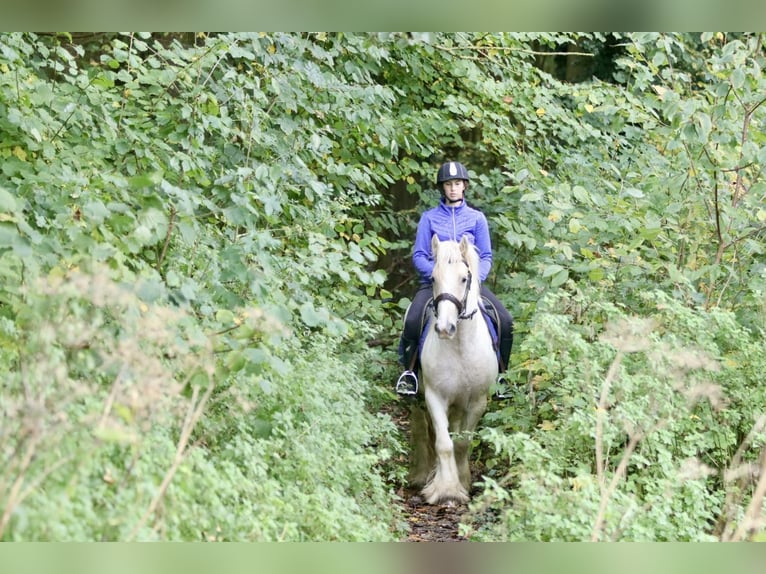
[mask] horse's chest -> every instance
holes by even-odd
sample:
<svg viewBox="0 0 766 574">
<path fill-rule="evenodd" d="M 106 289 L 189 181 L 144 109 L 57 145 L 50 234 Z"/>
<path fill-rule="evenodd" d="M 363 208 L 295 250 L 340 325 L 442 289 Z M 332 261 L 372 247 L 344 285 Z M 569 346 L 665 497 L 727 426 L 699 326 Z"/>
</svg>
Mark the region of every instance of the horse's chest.
<svg viewBox="0 0 766 574">
<path fill-rule="evenodd" d="M 452 340 L 441 340 L 434 336 L 431 341 L 427 341 L 421 358 L 421 362 L 424 372 L 431 380 L 450 381 L 454 384 L 480 382 L 493 379 L 496 374 L 497 365 L 495 353 L 489 334 L 477 333 L 470 336 L 458 336 Z"/>
</svg>

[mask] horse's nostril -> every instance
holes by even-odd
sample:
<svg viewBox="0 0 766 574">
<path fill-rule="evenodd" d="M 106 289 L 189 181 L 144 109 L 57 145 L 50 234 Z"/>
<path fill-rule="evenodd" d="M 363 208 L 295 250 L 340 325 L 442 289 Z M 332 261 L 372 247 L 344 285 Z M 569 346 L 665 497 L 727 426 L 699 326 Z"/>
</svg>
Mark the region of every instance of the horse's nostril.
<svg viewBox="0 0 766 574">
<path fill-rule="evenodd" d="M 437 324 L 435 325 L 435 329 L 440 338 L 452 338 L 456 333 L 457 327 L 453 322 L 445 326 L 441 326 Z"/>
</svg>

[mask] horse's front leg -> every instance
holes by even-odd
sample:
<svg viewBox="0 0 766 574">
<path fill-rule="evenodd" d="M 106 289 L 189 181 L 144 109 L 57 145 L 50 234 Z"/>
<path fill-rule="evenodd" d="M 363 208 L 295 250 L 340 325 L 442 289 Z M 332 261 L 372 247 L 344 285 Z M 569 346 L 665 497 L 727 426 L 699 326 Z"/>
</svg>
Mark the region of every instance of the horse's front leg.
<svg viewBox="0 0 766 574">
<path fill-rule="evenodd" d="M 434 475 L 422 491 L 426 501 L 430 504 L 451 503 L 449 502 L 466 503 L 469 499 L 467 490 L 461 483 L 455 458 L 453 441 L 450 437 L 448 415 L 448 406 L 444 400 L 430 389 L 426 388 L 425 394 L 426 404 L 432 421 L 435 441 L 436 463 Z"/>
<path fill-rule="evenodd" d="M 456 463 L 461 484 L 469 491 L 472 485 L 472 480 L 470 468 L 470 462 L 472 435 L 485 411 L 487 401 L 485 396 L 481 394 L 478 398 L 468 405 L 463 418 L 460 422 L 460 428 L 455 430 L 457 436 L 454 440 L 454 450 Z"/>
</svg>

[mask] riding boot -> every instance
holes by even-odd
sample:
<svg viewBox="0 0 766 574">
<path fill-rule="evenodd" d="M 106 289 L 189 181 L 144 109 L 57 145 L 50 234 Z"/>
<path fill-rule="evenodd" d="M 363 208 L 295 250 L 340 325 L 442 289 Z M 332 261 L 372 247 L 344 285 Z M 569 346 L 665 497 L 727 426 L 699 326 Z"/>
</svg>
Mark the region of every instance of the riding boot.
<svg viewBox="0 0 766 574">
<path fill-rule="evenodd" d="M 511 397 L 511 385 L 503 369 L 509 365 L 510 354 L 513 341 L 513 329 L 512 322 L 510 332 L 506 332 L 501 338 L 499 343 L 501 359 L 499 366 L 500 370 L 496 383 L 496 390 L 492 398 L 494 400 L 503 400 Z"/>
<path fill-rule="evenodd" d="M 418 391 L 418 380 L 417 376 L 418 366 L 418 351 L 420 338 L 424 323 L 424 312 L 432 294 L 430 285 L 423 284 L 419 287 L 405 314 L 403 328 L 399 346 L 399 353 L 400 361 L 406 370 L 400 376 L 396 384 L 396 392 L 401 395 L 416 395 Z"/>
</svg>

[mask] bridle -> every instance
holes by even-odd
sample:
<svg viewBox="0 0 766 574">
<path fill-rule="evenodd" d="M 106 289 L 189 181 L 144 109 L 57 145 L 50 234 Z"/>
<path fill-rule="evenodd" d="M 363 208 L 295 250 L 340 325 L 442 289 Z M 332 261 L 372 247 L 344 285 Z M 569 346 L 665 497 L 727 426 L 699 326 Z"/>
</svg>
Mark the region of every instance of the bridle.
<svg viewBox="0 0 766 574">
<path fill-rule="evenodd" d="M 447 292 L 443 292 L 434 297 L 432 301 L 434 317 L 438 319 L 438 304 L 444 300 L 451 302 L 457 307 L 459 320 L 466 319 L 471 319 L 477 311 L 475 308 L 470 314 L 465 315 L 465 309 L 472 282 L 472 274 L 469 265 L 464 259 L 463 261 L 468 270 L 467 282 L 464 294 L 462 300 Z"/>
</svg>

